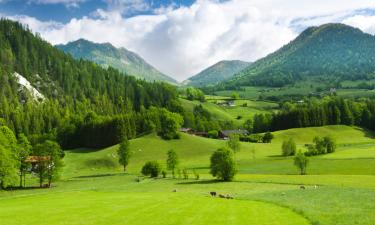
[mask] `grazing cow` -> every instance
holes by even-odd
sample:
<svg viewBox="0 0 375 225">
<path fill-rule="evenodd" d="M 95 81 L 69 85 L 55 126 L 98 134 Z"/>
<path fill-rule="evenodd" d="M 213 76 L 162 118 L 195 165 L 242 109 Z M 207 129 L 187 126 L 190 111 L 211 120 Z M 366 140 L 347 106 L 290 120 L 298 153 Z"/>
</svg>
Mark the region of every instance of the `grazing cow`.
<svg viewBox="0 0 375 225">
<path fill-rule="evenodd" d="M 175 189 L 171 192 L 177 192 L 177 189 Z"/>
<path fill-rule="evenodd" d="M 210 191 L 210 195 L 213 197 L 216 197 L 217 193 L 213 191 L 211 193 Z"/>
<path fill-rule="evenodd" d="M 222 194 L 219 194 L 219 197 L 222 198 L 226 198 L 226 196 Z"/>
<path fill-rule="evenodd" d="M 301 190 L 305 190 L 307 188 L 305 186 L 301 185 L 300 188 Z"/>
</svg>

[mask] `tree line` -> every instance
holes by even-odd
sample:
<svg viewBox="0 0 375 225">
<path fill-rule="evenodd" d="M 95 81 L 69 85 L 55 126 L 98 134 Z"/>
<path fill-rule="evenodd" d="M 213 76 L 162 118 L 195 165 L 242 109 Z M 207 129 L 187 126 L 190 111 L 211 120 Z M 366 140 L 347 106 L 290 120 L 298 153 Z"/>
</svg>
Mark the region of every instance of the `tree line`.
<svg viewBox="0 0 375 225">
<path fill-rule="evenodd" d="M 302 103 L 292 103 L 288 102 L 281 104 L 281 108 L 278 112 L 271 114 L 258 114 L 254 115 L 253 120 L 247 121 L 244 125 L 251 133 L 260 133 L 268 131 L 272 131 L 283 130 L 292 128 L 313 127 L 329 125 L 346 125 L 350 126 L 354 125 L 363 127 L 371 130 L 375 130 L 375 100 L 367 99 L 359 99 L 355 100 L 351 99 L 345 99 L 338 97 L 327 97 L 320 100 L 313 99 L 301 104 Z"/>
</svg>

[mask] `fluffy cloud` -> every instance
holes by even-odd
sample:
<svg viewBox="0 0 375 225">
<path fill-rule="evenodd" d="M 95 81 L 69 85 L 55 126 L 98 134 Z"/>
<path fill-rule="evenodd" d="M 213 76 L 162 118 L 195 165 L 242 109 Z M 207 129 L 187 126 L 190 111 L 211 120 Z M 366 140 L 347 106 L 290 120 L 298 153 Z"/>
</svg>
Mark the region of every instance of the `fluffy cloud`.
<svg viewBox="0 0 375 225">
<path fill-rule="evenodd" d="M 124 10 L 142 10 L 149 6 L 142 0 L 131 1 L 127 0 L 119 1 L 115 0 L 110 3 L 125 6 L 118 8 L 99 9 L 91 16 L 71 20 L 65 24 L 53 22 L 41 22 L 29 17 L 15 18 L 27 24 L 35 31 L 41 33 L 42 37 L 54 44 L 64 43 L 82 38 L 97 42 L 110 42 L 119 47 L 125 47 L 138 53 L 149 62 L 163 72 L 179 80 L 183 80 L 218 61 L 228 59 L 239 59 L 249 61 L 253 61 L 270 53 L 293 39 L 300 30 L 312 25 L 317 25 L 328 22 L 345 22 L 374 33 L 375 17 L 354 15 L 358 10 L 375 7 L 375 0 L 318 0 L 312 1 L 290 0 L 232 0 L 228 1 L 210 0 L 199 0 L 189 7 L 180 7 L 172 6 L 154 10 L 155 15 L 141 15 L 128 18 L 124 17 Z M 373 22 L 368 22 L 369 18 Z"/>
<path fill-rule="evenodd" d="M 343 23 L 359 28 L 365 32 L 375 35 L 375 16 L 363 15 L 355 15 L 357 16 L 350 17 L 344 20 Z"/>
</svg>

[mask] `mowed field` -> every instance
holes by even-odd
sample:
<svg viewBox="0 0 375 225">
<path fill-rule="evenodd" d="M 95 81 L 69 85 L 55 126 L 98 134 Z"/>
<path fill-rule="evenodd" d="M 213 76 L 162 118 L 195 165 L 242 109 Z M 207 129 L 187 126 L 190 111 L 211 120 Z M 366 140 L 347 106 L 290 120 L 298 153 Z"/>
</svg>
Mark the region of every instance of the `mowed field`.
<svg viewBox="0 0 375 225">
<path fill-rule="evenodd" d="M 67 151 L 64 161 L 65 165 L 61 180 L 52 189 L 34 189 L 0 192 L 0 224 L 152 224 L 270 224 L 291 225 L 295 224 L 334 225 L 375 225 L 375 148 L 375 141 L 372 133 L 356 127 L 338 126 L 326 126 L 328 127 L 292 129 L 273 133 L 276 137 L 271 144 L 242 143 L 241 151 L 236 156 L 239 172 L 234 182 L 225 183 L 213 180 L 209 173 L 209 157 L 214 150 L 225 145 L 225 141 L 209 139 L 183 134 L 180 140 L 165 141 L 153 134 L 132 140 L 130 146 L 134 152 L 127 173 L 122 172 L 121 166 L 117 162 L 116 150 L 118 146 L 98 150 L 82 149 Z M 293 164 L 293 159 L 280 156 L 282 141 L 290 137 L 294 138 L 298 148 L 303 150 L 306 143 L 311 143 L 314 136 L 324 136 L 329 135 L 336 137 L 338 145 L 337 151 L 332 154 L 310 158 L 310 163 L 305 176 L 300 176 Z M 185 168 L 189 170 L 190 176 L 188 180 L 180 179 L 172 179 L 170 175 L 165 179 L 152 179 L 142 178 L 138 181 L 141 167 L 147 160 L 157 160 L 165 166 L 166 152 L 170 149 L 175 149 L 179 156 L 181 169 Z M 209 197 L 210 190 L 234 196 L 233 200 Z M 194 169 L 200 176 L 200 180 L 195 180 L 192 174 Z M 30 179 L 28 185 L 33 185 L 35 181 Z M 300 189 L 301 184 L 306 186 L 305 190 Z"/>
<path fill-rule="evenodd" d="M 207 96 L 207 102 L 192 101 L 181 99 L 182 105 L 186 111 L 193 111 L 194 106 L 201 105 L 203 106 L 203 108 L 210 112 L 210 113 L 215 119 L 223 121 L 233 121 L 236 126 L 242 126 L 245 121 L 249 119 L 253 119 L 255 114 L 268 113 L 277 110 L 279 104 L 270 102 L 260 101 L 256 101 L 241 99 L 234 101 L 235 106 L 221 106 L 216 103 L 225 101 L 226 97 L 216 96 Z"/>
</svg>

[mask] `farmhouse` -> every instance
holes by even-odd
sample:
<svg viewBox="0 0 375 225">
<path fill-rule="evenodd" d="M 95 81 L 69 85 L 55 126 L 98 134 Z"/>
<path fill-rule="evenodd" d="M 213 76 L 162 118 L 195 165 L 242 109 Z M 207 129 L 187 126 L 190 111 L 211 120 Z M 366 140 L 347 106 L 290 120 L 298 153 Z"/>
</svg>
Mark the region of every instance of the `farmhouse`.
<svg viewBox="0 0 375 225">
<path fill-rule="evenodd" d="M 32 170 L 38 167 L 38 165 L 43 164 L 41 163 L 46 163 L 50 164 L 51 162 L 51 157 L 49 156 L 28 156 L 25 161 L 26 163 L 30 163 L 32 167 L 31 168 Z"/>
<path fill-rule="evenodd" d="M 232 107 L 236 106 L 234 101 L 233 100 L 229 100 L 227 101 L 216 103 L 220 106 L 223 106 Z"/>
<path fill-rule="evenodd" d="M 230 135 L 234 134 L 241 135 L 247 135 L 250 133 L 246 130 L 242 129 L 237 129 L 239 130 L 221 130 L 219 133 L 219 137 L 223 139 L 228 139 Z"/>
</svg>

